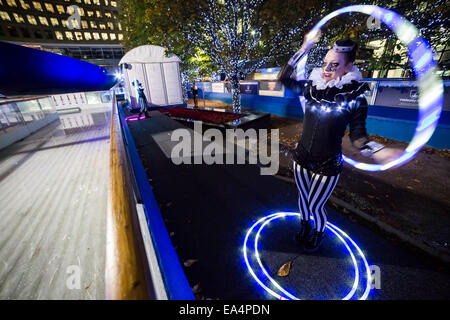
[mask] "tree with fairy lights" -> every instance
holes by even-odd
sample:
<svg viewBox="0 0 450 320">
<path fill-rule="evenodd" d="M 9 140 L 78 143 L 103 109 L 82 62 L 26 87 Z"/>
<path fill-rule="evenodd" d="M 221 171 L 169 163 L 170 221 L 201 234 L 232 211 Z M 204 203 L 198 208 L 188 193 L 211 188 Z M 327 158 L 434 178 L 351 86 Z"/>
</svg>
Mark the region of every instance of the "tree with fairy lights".
<svg viewBox="0 0 450 320">
<path fill-rule="evenodd" d="M 267 6 L 274 5 L 275 1 L 251 0 L 229 0 L 225 1 L 207 0 L 207 7 L 200 12 L 200 18 L 188 24 L 184 31 L 186 37 L 204 51 L 217 66 L 226 74 L 231 86 L 233 110 L 239 113 L 241 108 L 240 95 L 240 80 L 250 73 L 279 57 L 292 52 L 292 43 L 300 38 L 307 30 L 313 20 L 313 14 L 307 15 L 306 11 L 302 11 L 299 1 L 287 1 L 283 6 L 279 5 L 272 10 L 267 11 Z M 295 21 L 287 19 L 286 23 L 282 23 L 282 12 L 291 9 L 295 3 L 297 10 Z M 308 1 L 302 1 L 305 9 L 313 5 Z M 278 20 L 269 18 L 270 11 L 274 17 Z"/>
</svg>

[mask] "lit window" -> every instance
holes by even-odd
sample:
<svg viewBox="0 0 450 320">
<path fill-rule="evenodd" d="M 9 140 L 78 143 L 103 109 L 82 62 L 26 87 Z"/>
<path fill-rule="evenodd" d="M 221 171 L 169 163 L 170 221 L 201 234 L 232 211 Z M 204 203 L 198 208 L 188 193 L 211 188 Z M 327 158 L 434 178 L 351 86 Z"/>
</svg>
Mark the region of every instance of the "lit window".
<svg viewBox="0 0 450 320">
<path fill-rule="evenodd" d="M 96 16 L 100 18 L 101 16 L 101 12 L 97 10 L 96 12 Z"/>
<path fill-rule="evenodd" d="M 49 26 L 47 25 L 49 25 L 47 19 L 45 17 L 39 16 L 39 20 L 41 24 Z"/>
<path fill-rule="evenodd" d="M 3 11 L 0 11 L 0 18 L 3 20 L 11 21 L 11 19 L 7 12 Z"/>
<path fill-rule="evenodd" d="M 23 17 L 20 15 L 16 13 L 13 13 L 13 15 L 15 19 L 18 23 L 23 23 L 25 22 Z"/>
<path fill-rule="evenodd" d="M 109 1 L 108 0 L 104 0 L 105 5 L 108 6 L 109 5 Z"/>
<path fill-rule="evenodd" d="M 67 20 L 63 19 L 62 18 L 61 23 L 63 27 L 67 27 Z"/>
<path fill-rule="evenodd" d="M 58 26 L 59 24 L 59 22 L 57 18 L 55 18 L 51 17 L 50 19 L 52 26 Z"/>
<path fill-rule="evenodd" d="M 100 23 L 99 25 L 100 29 L 105 30 L 106 28 L 106 27 L 104 23 Z"/>
<path fill-rule="evenodd" d="M 84 32 L 84 36 L 85 40 L 91 40 L 92 38 L 91 34 L 88 32 Z"/>
<path fill-rule="evenodd" d="M 105 12 L 105 16 L 108 18 L 112 18 L 112 16 L 110 12 Z"/>
<path fill-rule="evenodd" d="M 85 13 L 83 8 L 79 7 L 78 10 L 79 8 L 79 12 L 81 16 L 84 16 Z"/>
<path fill-rule="evenodd" d="M 13 7 L 17 7 L 16 1 L 14 0 L 6 0 L 6 1 L 8 5 Z"/>
<path fill-rule="evenodd" d="M 73 36 L 72 32 L 68 31 L 66 31 L 65 34 L 66 38 L 70 40 L 73 40 Z"/>
<path fill-rule="evenodd" d="M 53 7 L 52 4 L 46 3 L 45 2 L 45 7 L 47 11 L 54 13 L 55 12 Z"/>
<path fill-rule="evenodd" d="M 112 33 L 110 35 L 111 40 L 116 40 L 116 34 Z"/>
<path fill-rule="evenodd" d="M 115 1 L 111 1 L 111 6 L 116 7 L 117 7 L 117 2 Z"/>
<path fill-rule="evenodd" d="M 100 5 L 100 0 L 93 0 L 93 4 Z"/>
<path fill-rule="evenodd" d="M 88 17 L 90 17 L 94 15 L 94 12 L 89 10 L 87 12 Z"/>
<path fill-rule="evenodd" d="M 43 11 L 41 4 L 38 2 L 32 1 L 34 2 L 32 2 L 35 9 L 41 11 Z"/>
<path fill-rule="evenodd" d="M 26 10 L 30 8 L 30 5 L 24 2 L 24 0 L 20 0 L 20 3 L 23 9 Z"/>
<path fill-rule="evenodd" d="M 56 5 L 56 6 L 58 13 L 63 14 L 65 13 L 65 10 L 63 5 Z"/>
<path fill-rule="evenodd" d="M 99 40 L 100 38 L 100 37 L 99 33 L 95 32 L 93 33 L 93 37 L 95 40 Z"/>
<path fill-rule="evenodd" d="M 118 22 L 118 29 L 121 30 L 122 30 L 121 24 L 122 23 Z"/>
<path fill-rule="evenodd" d="M 89 0 L 84 0 L 85 4 L 91 4 L 91 1 Z"/>
<path fill-rule="evenodd" d="M 88 27 L 88 25 L 87 21 L 83 20 L 82 19 L 81 24 L 83 29 L 87 29 Z"/>
<path fill-rule="evenodd" d="M 83 40 L 82 33 L 80 32 L 75 32 L 75 36 L 76 40 Z"/>
<path fill-rule="evenodd" d="M 122 40 L 123 38 L 123 34 L 119 34 L 118 36 L 118 40 Z"/>
<path fill-rule="evenodd" d="M 63 40 L 63 36 L 62 32 L 58 31 L 55 31 L 55 35 L 58 40 Z"/>
<path fill-rule="evenodd" d="M 114 24 L 111 22 L 107 22 L 108 27 L 110 30 L 114 30 Z"/>
<path fill-rule="evenodd" d="M 96 21 L 90 21 L 90 24 L 91 28 L 95 28 L 96 30 L 97 26 L 96 23 L 94 22 Z"/>
<path fill-rule="evenodd" d="M 30 24 L 37 25 L 37 22 L 34 16 L 31 15 L 27 15 L 27 19 Z"/>
<path fill-rule="evenodd" d="M 104 40 L 108 40 L 108 35 L 109 34 L 105 33 L 100 34 L 102 35 L 102 39 Z"/>
</svg>

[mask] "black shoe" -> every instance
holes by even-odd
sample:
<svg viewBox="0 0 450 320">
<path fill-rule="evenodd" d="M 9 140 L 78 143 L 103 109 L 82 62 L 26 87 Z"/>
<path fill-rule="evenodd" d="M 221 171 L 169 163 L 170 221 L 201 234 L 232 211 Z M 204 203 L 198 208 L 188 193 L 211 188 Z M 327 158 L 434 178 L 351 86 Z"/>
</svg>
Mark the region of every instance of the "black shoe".
<svg viewBox="0 0 450 320">
<path fill-rule="evenodd" d="M 300 231 L 295 234 L 294 239 L 297 243 L 302 245 L 308 237 L 309 237 L 312 230 L 312 227 L 310 221 L 301 220 L 301 226 Z"/>
<path fill-rule="evenodd" d="M 303 247 L 306 252 L 311 253 L 316 252 L 320 247 L 323 241 L 325 233 L 325 231 L 321 232 L 314 230 L 310 236 L 304 243 Z"/>
</svg>

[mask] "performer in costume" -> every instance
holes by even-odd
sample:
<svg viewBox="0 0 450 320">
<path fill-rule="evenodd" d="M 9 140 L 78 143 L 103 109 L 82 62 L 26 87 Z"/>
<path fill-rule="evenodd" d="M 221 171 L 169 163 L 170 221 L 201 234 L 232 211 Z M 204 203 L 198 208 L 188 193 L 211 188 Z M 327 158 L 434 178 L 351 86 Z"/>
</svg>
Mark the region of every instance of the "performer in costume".
<svg viewBox="0 0 450 320">
<path fill-rule="evenodd" d="M 138 99 L 138 103 L 140 107 L 140 111 L 138 116 L 138 120 L 139 120 L 142 114 L 145 113 L 145 117 L 148 118 L 150 118 L 150 116 L 148 108 L 148 103 L 145 94 L 144 89 L 141 83 L 137 80 L 136 79 L 134 83 L 133 81 L 133 86 L 137 86 Z"/>
<path fill-rule="evenodd" d="M 314 252 L 319 248 L 324 238 L 327 216 L 323 206 L 332 193 L 339 179 L 343 163 L 341 147 L 342 141 L 347 125 L 349 125 L 350 132 L 349 136 L 353 146 L 358 149 L 364 155 L 372 158 L 379 163 L 384 163 L 401 153 L 401 150 L 390 148 L 370 140 L 367 135 L 365 123 L 367 115 L 368 104 L 363 92 L 370 90 L 367 83 L 358 81 L 362 78 L 361 73 L 354 64 L 357 48 L 357 44 L 351 40 L 338 40 L 325 56 L 322 68 L 314 68 L 307 80 L 296 81 L 295 77 L 297 64 L 320 37 L 320 31 L 311 42 L 304 41 L 299 51 L 290 59 L 288 63 L 279 74 L 279 80 L 296 94 L 304 96 L 306 102 L 304 107 L 303 130 L 302 135 L 293 153 L 294 163 L 293 167 L 295 180 L 299 191 L 299 208 L 302 215 L 300 230 L 295 237 L 296 241 L 300 243 L 306 252 Z M 314 229 L 310 222 L 311 214 L 314 218 Z"/>
</svg>

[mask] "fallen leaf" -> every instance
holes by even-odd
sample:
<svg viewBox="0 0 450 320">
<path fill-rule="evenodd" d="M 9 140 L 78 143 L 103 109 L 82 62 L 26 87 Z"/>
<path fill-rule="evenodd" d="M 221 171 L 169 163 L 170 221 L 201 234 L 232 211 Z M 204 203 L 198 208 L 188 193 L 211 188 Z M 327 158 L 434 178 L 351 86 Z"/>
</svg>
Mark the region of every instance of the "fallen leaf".
<svg viewBox="0 0 450 320">
<path fill-rule="evenodd" d="M 279 269 L 277 273 L 277 275 L 281 277 L 285 277 L 285 276 L 289 275 L 291 265 L 291 261 L 288 262 L 282 265 Z"/>
<path fill-rule="evenodd" d="M 193 288 L 192 286 L 192 292 L 195 294 L 197 294 L 201 292 L 201 289 L 199 284 L 196 284 L 196 286 L 195 284 Z"/>
<path fill-rule="evenodd" d="M 197 259 L 189 259 L 187 260 L 183 263 L 185 267 L 189 267 L 193 264 L 199 260 Z"/>
<path fill-rule="evenodd" d="M 407 189 L 413 190 L 413 187 L 411 186 L 407 186 Z"/>
<path fill-rule="evenodd" d="M 174 236 L 174 232 L 171 232 L 170 235 L 170 237 Z"/>
</svg>

